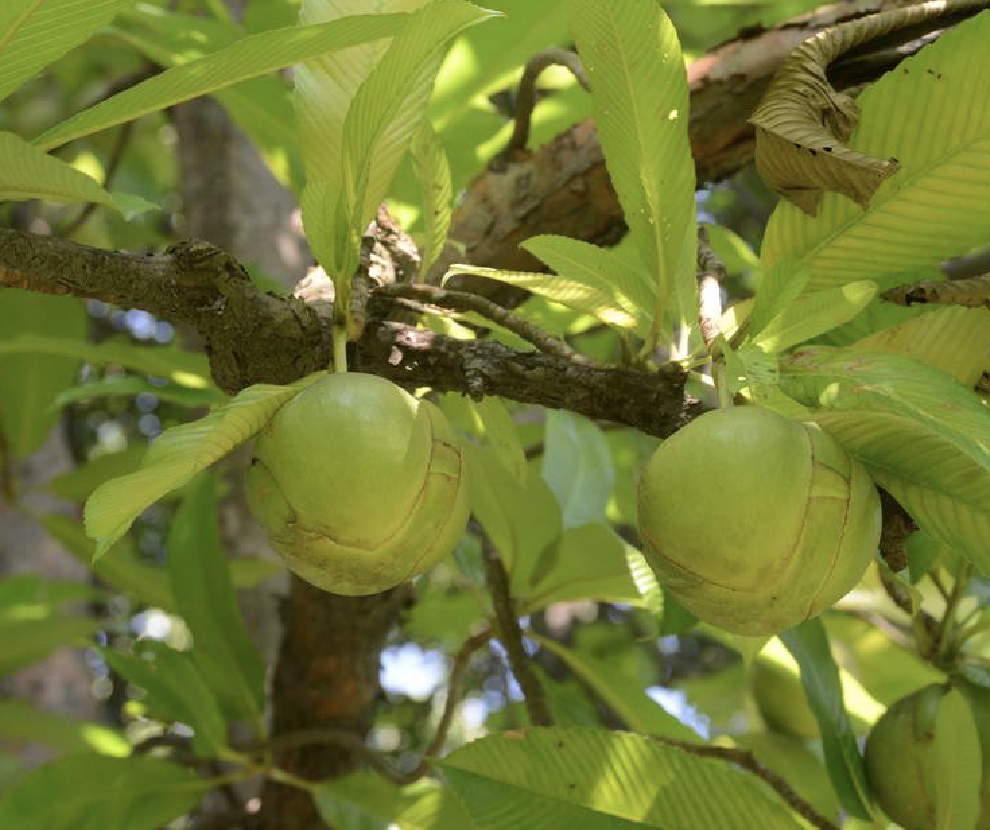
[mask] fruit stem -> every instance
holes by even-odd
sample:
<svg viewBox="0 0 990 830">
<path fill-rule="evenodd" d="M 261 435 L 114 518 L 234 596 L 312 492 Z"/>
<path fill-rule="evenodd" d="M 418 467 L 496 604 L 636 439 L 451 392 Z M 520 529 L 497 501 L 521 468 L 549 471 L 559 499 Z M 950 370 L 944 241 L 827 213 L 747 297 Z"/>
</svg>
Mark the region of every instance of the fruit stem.
<svg viewBox="0 0 990 830">
<path fill-rule="evenodd" d="M 727 408 L 733 406 L 732 396 L 727 385 L 726 368 L 723 362 L 716 361 L 712 361 L 712 374 L 716 390 L 720 408 Z"/>
<path fill-rule="evenodd" d="M 333 356 L 333 371 L 336 373 L 347 373 L 347 368 L 346 348 L 347 342 L 347 334 L 345 324 L 335 324 L 332 328 Z"/>
</svg>

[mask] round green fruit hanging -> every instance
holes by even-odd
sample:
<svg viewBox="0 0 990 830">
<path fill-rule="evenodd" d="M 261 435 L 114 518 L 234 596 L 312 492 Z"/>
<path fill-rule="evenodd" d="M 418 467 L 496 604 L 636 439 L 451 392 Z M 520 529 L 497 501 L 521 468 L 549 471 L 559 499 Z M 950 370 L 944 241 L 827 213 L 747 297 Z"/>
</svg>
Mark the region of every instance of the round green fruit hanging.
<svg viewBox="0 0 990 830">
<path fill-rule="evenodd" d="M 383 378 L 359 373 L 338 373 L 314 383 L 281 408 L 260 434 L 247 475 L 247 495 L 252 512 L 290 568 L 306 581 L 335 594 L 364 595 L 383 591 L 428 570 L 453 549 L 465 528 L 469 511 L 465 460 L 457 437 L 443 414 L 430 402 L 417 399 Z"/>
<path fill-rule="evenodd" d="M 944 696 L 952 688 L 957 688 L 969 705 L 975 721 L 983 761 L 980 783 L 980 812 L 974 830 L 990 830 L 990 694 L 990 690 L 956 678 L 951 684 L 931 684 L 892 704 L 871 730 L 865 745 L 864 762 L 867 780 L 878 803 L 889 817 L 907 830 L 926 830 L 937 826 L 936 785 L 938 759 L 935 749 L 935 727 L 939 706 Z"/>
<path fill-rule="evenodd" d="M 673 435 L 658 448 L 644 470 L 638 492 L 639 526 L 645 555 L 661 581 L 685 607 L 703 621 L 742 635 L 776 635 L 822 612 L 855 586 L 876 552 L 880 531 L 880 503 L 867 470 L 815 424 L 798 422 L 757 407 L 733 407 L 704 414 Z"/>
</svg>

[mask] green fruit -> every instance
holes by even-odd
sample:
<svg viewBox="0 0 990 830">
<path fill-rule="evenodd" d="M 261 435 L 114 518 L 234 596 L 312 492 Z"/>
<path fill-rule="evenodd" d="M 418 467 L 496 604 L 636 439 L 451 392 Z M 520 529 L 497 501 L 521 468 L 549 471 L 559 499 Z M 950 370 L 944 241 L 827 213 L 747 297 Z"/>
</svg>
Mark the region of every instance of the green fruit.
<svg viewBox="0 0 990 830">
<path fill-rule="evenodd" d="M 952 685 L 944 684 L 930 685 L 894 703 L 876 723 L 865 744 L 865 768 L 867 779 L 877 801 L 887 815 L 907 830 L 928 830 L 936 825 L 936 762 L 934 747 L 936 718 L 942 698 L 953 687 L 959 690 L 970 705 L 977 726 L 979 742 L 984 763 L 980 787 L 981 812 L 974 830 L 990 830 L 990 735 L 990 691 L 957 679 Z"/>
<path fill-rule="evenodd" d="M 289 567 L 308 582 L 335 594 L 364 595 L 383 591 L 428 570 L 453 549 L 465 529 L 469 510 L 465 460 L 457 437 L 442 413 L 428 401 L 418 400 L 385 379 L 366 374 L 334 373 L 310 386 L 280 409 L 258 438 L 246 480 L 250 508 Z"/>
<path fill-rule="evenodd" d="M 814 739 L 820 736 L 818 724 L 804 693 L 799 673 L 789 671 L 789 667 L 773 661 L 757 657 L 753 664 L 751 681 L 753 694 L 763 721 L 770 730 L 801 739 Z"/>
<path fill-rule="evenodd" d="M 855 586 L 878 548 L 881 510 L 876 490 L 866 470 L 815 424 L 797 422 L 758 407 L 734 407 L 704 414 L 666 440 L 651 457 L 639 485 L 639 526 L 646 557 L 664 585 L 698 618 L 731 632 L 747 635 L 777 634 L 822 612 Z"/>
</svg>

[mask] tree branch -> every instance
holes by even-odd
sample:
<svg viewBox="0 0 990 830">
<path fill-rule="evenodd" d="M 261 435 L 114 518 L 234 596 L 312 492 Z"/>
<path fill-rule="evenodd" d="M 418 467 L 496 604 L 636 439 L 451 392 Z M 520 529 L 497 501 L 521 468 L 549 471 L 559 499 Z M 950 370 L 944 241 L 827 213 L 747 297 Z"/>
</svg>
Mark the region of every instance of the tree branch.
<svg viewBox="0 0 990 830">
<path fill-rule="evenodd" d="M 53 294 L 69 294 L 147 311 L 194 327 L 204 338 L 214 378 L 220 388 L 231 394 L 257 382 L 286 383 L 329 365 L 331 355 L 329 329 L 318 313 L 300 299 L 261 293 L 235 259 L 207 243 L 183 242 L 156 256 L 115 253 L 55 238 L 0 228 L 0 285 Z M 521 402 L 568 409 L 592 418 L 611 420 L 663 438 L 702 410 L 697 402 L 683 400 L 684 372 L 671 365 L 654 374 L 624 368 L 587 365 L 539 352 L 521 352 L 487 340 L 460 341 L 386 319 L 391 304 L 373 293 L 369 305 L 369 323 L 362 338 L 352 346 L 351 364 L 359 371 L 378 374 L 406 388 L 425 387 L 473 395 L 498 395 Z"/>
</svg>

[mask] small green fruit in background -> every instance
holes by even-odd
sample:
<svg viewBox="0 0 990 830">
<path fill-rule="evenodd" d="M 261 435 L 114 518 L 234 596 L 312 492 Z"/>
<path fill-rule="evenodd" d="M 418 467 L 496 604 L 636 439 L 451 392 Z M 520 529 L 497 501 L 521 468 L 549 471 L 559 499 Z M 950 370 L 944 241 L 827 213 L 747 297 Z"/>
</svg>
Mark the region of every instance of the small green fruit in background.
<svg viewBox="0 0 990 830">
<path fill-rule="evenodd" d="M 247 493 L 251 510 L 291 569 L 308 582 L 335 594 L 364 595 L 383 591 L 428 570 L 453 549 L 465 529 L 469 509 L 465 462 L 458 438 L 442 413 L 428 401 L 418 400 L 394 384 L 376 376 L 356 373 L 337 373 L 313 384 L 284 406 L 260 434 L 247 475 Z"/>
<path fill-rule="evenodd" d="M 815 424 L 792 421 L 768 410 L 747 406 L 717 410 L 699 417 L 664 442 L 649 460 L 638 489 L 639 527 L 647 559 L 662 582 L 686 608 L 704 621 L 740 635 L 778 634 L 822 612 L 855 586 L 876 552 L 880 531 L 880 503 L 868 472 Z"/>
<path fill-rule="evenodd" d="M 951 688 L 956 688 L 969 704 L 976 723 L 983 764 L 980 792 L 981 811 L 974 830 L 990 830 L 990 691 L 958 679 L 951 684 L 932 684 L 892 704 L 870 732 L 865 745 L 865 770 L 869 785 L 883 811 L 906 830 L 928 830 L 936 826 L 936 761 L 934 748 L 936 716 L 943 697 Z"/>
</svg>

